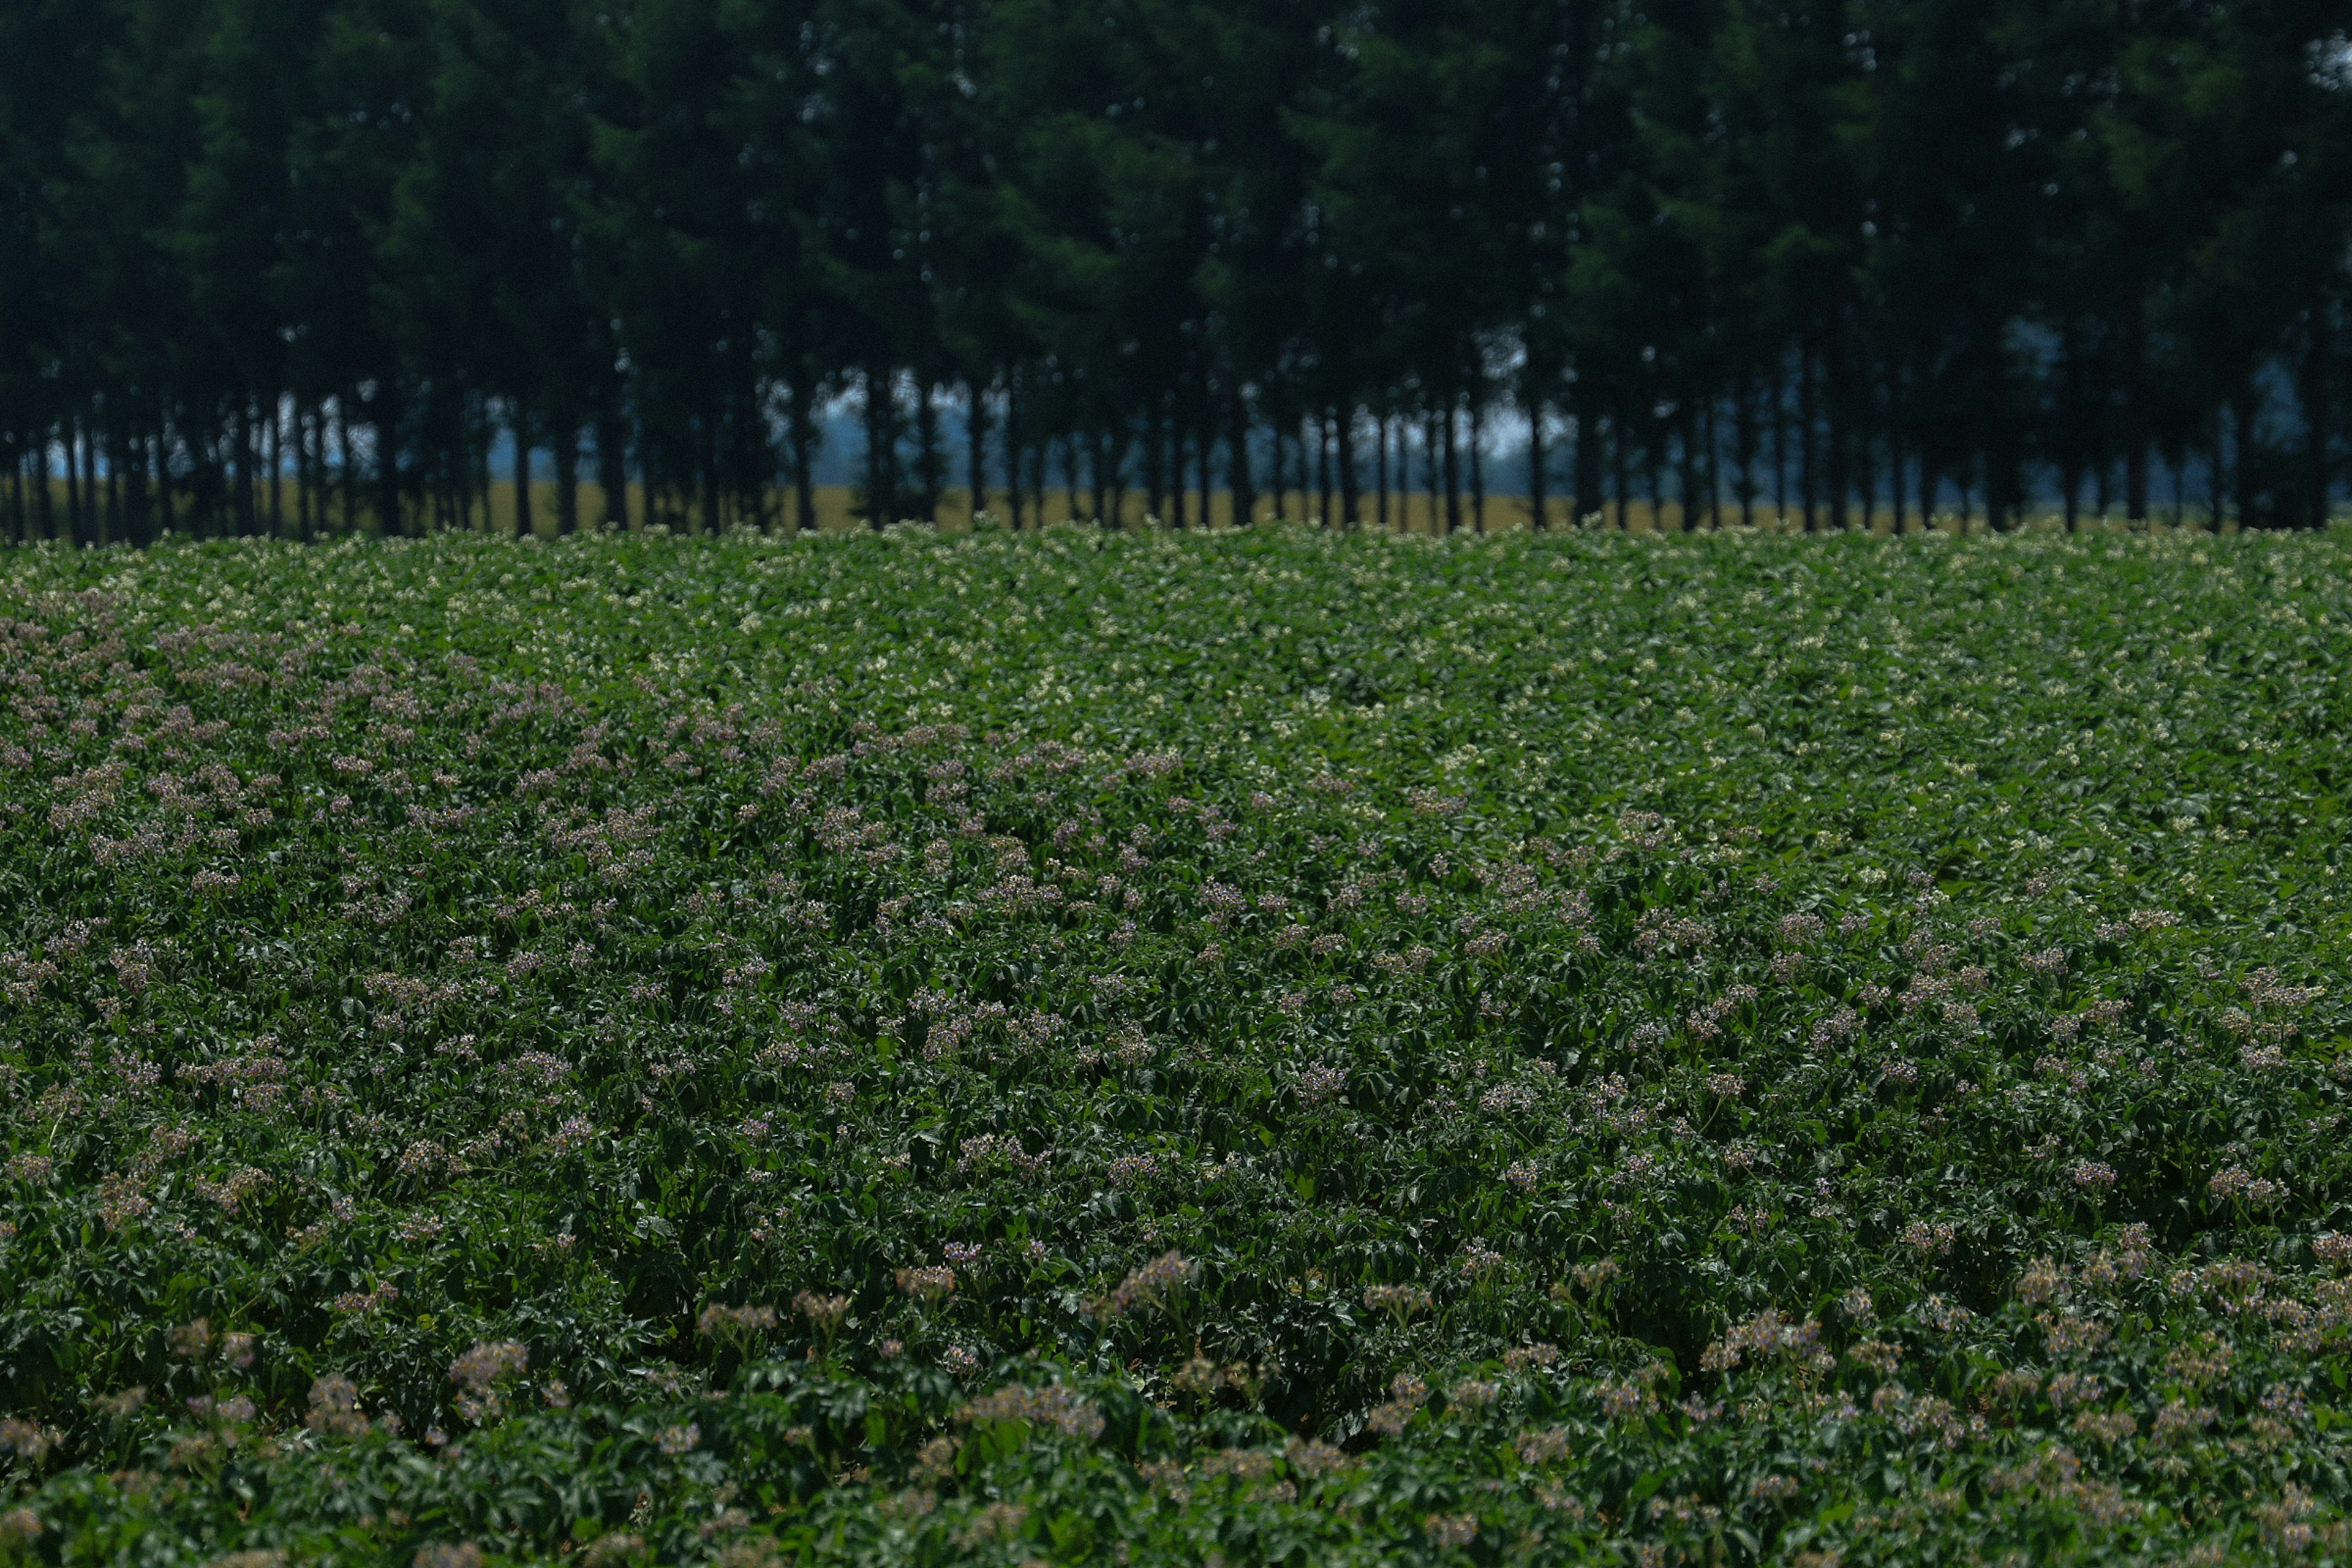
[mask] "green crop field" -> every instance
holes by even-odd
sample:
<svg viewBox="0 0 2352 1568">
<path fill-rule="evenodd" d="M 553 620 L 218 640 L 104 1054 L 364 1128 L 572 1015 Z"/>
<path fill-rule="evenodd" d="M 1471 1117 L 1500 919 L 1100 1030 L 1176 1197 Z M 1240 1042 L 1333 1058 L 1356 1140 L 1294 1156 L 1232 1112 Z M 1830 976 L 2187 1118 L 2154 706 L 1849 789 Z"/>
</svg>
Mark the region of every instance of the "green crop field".
<svg viewBox="0 0 2352 1568">
<path fill-rule="evenodd" d="M 1345 537 L 1289 529 L 1180 535 L 1025 534 L 421 541 L 0 554 L 0 1561 L 235 1567 L 685 1563 L 2022 1563 L 2351 1560 L 2352 1279 L 2345 791 L 2352 780 L 2352 537 Z"/>
</svg>

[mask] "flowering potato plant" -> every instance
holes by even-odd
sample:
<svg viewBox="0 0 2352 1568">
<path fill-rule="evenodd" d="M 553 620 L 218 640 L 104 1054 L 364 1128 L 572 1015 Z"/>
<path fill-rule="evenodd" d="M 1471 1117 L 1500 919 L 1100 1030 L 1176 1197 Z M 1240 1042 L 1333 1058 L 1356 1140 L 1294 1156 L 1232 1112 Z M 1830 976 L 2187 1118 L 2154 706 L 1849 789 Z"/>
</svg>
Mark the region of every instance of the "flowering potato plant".
<svg viewBox="0 0 2352 1568">
<path fill-rule="evenodd" d="M 0 566 L 0 1554 L 52 1563 L 937 1562 L 1880 1562 L 2352 1559 L 2344 1434 L 2352 1300 L 2344 839 L 2352 561 L 2341 538 L 1855 540 L 1096 535 L 474 541 L 10 554 Z"/>
</svg>

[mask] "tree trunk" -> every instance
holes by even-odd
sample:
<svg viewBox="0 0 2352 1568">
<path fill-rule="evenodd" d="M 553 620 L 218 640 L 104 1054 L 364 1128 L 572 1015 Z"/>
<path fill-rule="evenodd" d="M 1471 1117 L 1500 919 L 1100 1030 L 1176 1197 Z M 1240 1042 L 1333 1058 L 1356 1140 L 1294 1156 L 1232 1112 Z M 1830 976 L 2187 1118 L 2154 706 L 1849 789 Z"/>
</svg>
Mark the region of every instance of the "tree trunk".
<svg viewBox="0 0 2352 1568">
<path fill-rule="evenodd" d="M 1087 437 L 1091 486 L 1090 502 L 1092 510 L 1092 520 L 1098 528 L 1117 528 L 1119 521 L 1111 506 L 1112 481 L 1109 470 L 1108 438 L 1107 433 L 1098 426 Z"/>
<path fill-rule="evenodd" d="M 1474 531 L 1481 535 L 1485 532 L 1486 496 L 1483 465 L 1483 399 L 1474 396 L 1469 405 L 1469 445 L 1468 460 L 1472 501 L 1472 516 Z"/>
<path fill-rule="evenodd" d="M 1816 379 L 1813 356 L 1808 345 L 1800 342 L 1798 365 L 1800 481 L 1804 531 L 1810 535 L 1818 530 L 1816 452 L 1817 439 Z"/>
<path fill-rule="evenodd" d="M 1166 465 L 1169 480 L 1168 511 L 1165 521 L 1178 531 L 1186 529 L 1189 521 L 1188 485 L 1185 466 L 1186 452 L 1184 418 L 1175 393 L 1171 391 L 1170 397 L 1170 416 L 1166 422 L 1167 458 Z"/>
<path fill-rule="evenodd" d="M 375 407 L 371 412 L 379 533 L 386 536 L 405 533 L 402 492 L 402 477 L 398 461 L 395 433 L 400 426 L 397 409 L 398 393 L 395 385 L 387 383 L 380 387 Z"/>
<path fill-rule="evenodd" d="M 488 534 L 494 528 L 494 486 L 491 479 L 492 447 L 498 436 L 487 398 L 466 423 L 458 449 L 453 455 L 460 497 L 458 524 L 466 532 Z"/>
<path fill-rule="evenodd" d="M 1610 450 L 1612 472 L 1612 487 L 1615 502 L 1617 529 L 1622 532 L 1630 531 L 1632 484 L 1630 470 L 1631 459 L 1626 439 L 1626 426 L 1622 409 L 1612 411 L 1610 420 Z"/>
<path fill-rule="evenodd" d="M 128 524 L 126 538 L 135 545 L 145 546 L 152 541 L 152 516 L 149 490 L 148 437 L 142 433 L 127 433 L 117 447 L 117 462 L 123 469 Z"/>
<path fill-rule="evenodd" d="M 1601 514 L 1603 510 L 1601 420 L 1598 400 L 1589 375 L 1580 374 L 1571 398 L 1575 444 L 1572 459 L 1573 524 L 1581 529 L 1589 520 Z"/>
<path fill-rule="evenodd" d="M 1024 454 L 1020 373 L 1017 367 L 1008 373 L 1006 378 L 1006 416 L 1003 437 L 1008 487 L 1008 506 L 1012 528 L 1018 532 L 1024 523 L 1024 487 L 1022 462 Z M 1040 522 L 1042 519 L 1043 497 L 1039 494 Z"/>
<path fill-rule="evenodd" d="M 2250 379 L 2242 382 L 2232 399 L 2231 421 L 2234 452 L 2234 475 L 2237 516 L 2242 531 L 2263 526 L 2265 521 L 2260 510 L 2259 494 L 2263 465 L 2256 434 L 2256 393 Z"/>
<path fill-rule="evenodd" d="M 240 408 L 233 415 L 224 434 L 228 439 L 228 471 L 224 476 L 228 481 L 228 531 L 241 537 L 251 531 L 252 514 L 245 502 L 245 409 Z M 82 520 L 82 496 L 77 483 L 66 486 L 66 522 L 79 530 Z M 66 446 L 66 475 L 73 479 L 73 445 L 69 437 Z"/>
<path fill-rule="evenodd" d="M 515 506 L 513 533 L 516 538 L 530 537 L 534 531 L 533 479 L 531 454 L 532 432 L 528 414 L 519 401 L 512 411 L 511 429 L 514 450 L 513 461 Z"/>
<path fill-rule="evenodd" d="M 483 511 L 478 526 L 471 513 L 472 500 L 468 500 L 466 514 L 466 526 L 469 531 L 478 531 L 487 535 L 496 531 L 492 465 L 496 429 L 491 421 L 486 402 L 481 418 L 478 420 L 464 460 L 470 465 L 469 487 L 473 497 L 478 498 Z"/>
<path fill-rule="evenodd" d="M 1347 521 L 1346 486 L 1340 472 L 1341 435 L 1339 419 L 1336 410 L 1327 409 L 1317 423 L 1319 441 L 1318 460 L 1323 469 L 1318 478 L 1323 489 L 1322 513 L 1325 527 L 1342 527 Z"/>
<path fill-rule="evenodd" d="M 102 434 L 105 473 L 103 487 L 105 504 L 100 539 L 100 544 L 110 544 L 124 540 L 123 524 L 121 445 L 112 410 L 109 409 Z"/>
<path fill-rule="evenodd" d="M 1826 430 L 1826 481 L 1831 529 L 1841 533 L 1850 530 L 1850 500 L 1849 444 L 1852 438 L 1850 393 L 1846 385 L 1842 335 L 1838 323 L 1832 321 L 1824 363 Z"/>
<path fill-rule="evenodd" d="M 2225 519 L 2225 479 L 2227 472 L 2225 458 L 2224 405 L 2217 405 L 2210 417 L 2211 463 L 2210 505 L 2211 532 L 2218 534 L 2222 531 Z"/>
<path fill-rule="evenodd" d="M 1391 525 L 1390 490 L 1390 416 L 1384 412 L 1376 418 L 1376 512 L 1378 528 L 1385 533 Z"/>
<path fill-rule="evenodd" d="M 2085 434 L 2090 422 L 2084 413 L 2083 354 L 2075 330 L 2071 324 L 2060 333 L 2063 403 L 2057 432 L 2063 531 L 2070 535 L 2079 532 L 2081 484 L 2086 449 L 2091 444 Z"/>
<path fill-rule="evenodd" d="M 1286 458 L 1288 444 L 1286 438 L 1282 416 L 1278 414 L 1269 413 L 1269 480 L 1271 488 L 1267 500 L 1268 521 L 1278 522 L 1287 521 L 1290 513 L 1289 490 L 1291 473 Z"/>
<path fill-rule="evenodd" d="M 557 534 L 567 537 L 577 532 L 579 526 L 578 488 L 578 429 L 576 421 L 562 417 L 554 427 L 554 456 Z"/>
<path fill-rule="evenodd" d="M 331 510 L 333 493 L 333 476 L 330 459 L 331 418 L 327 404 L 322 400 L 312 404 L 310 442 L 312 473 L 311 524 L 313 540 L 327 538 L 331 532 Z"/>
<path fill-rule="evenodd" d="M 1905 531 L 1906 493 L 1906 456 L 1898 432 L 1891 419 L 1887 435 L 1891 496 L 1891 530 L 1894 536 L 1902 537 Z"/>
<path fill-rule="evenodd" d="M 1307 427 L 1311 430 L 1315 451 L 1316 510 L 1318 526 L 1328 530 L 1332 524 L 1333 476 L 1331 452 L 1331 419 L 1328 412 L 1318 412 L 1307 420 Z"/>
<path fill-rule="evenodd" d="M 1682 412 L 1681 435 L 1682 459 L 1678 487 L 1681 513 L 1680 531 L 1687 534 L 1698 529 L 1700 510 L 1697 493 L 1696 414 L 1694 406 L 1686 405 Z"/>
<path fill-rule="evenodd" d="M 1877 500 L 1877 433 L 1874 427 L 1876 420 L 1872 416 L 1854 436 L 1854 449 L 1860 459 L 1857 489 L 1862 510 L 1861 528 L 1865 534 L 1874 534 Z"/>
<path fill-rule="evenodd" d="M 91 418 L 84 436 L 85 498 L 89 512 L 88 541 L 100 547 L 111 542 L 112 511 L 111 474 L 102 472 L 109 459 L 108 440 L 102 416 Z"/>
<path fill-rule="evenodd" d="M 927 374 L 920 379 L 917 406 L 918 467 L 919 503 L 922 519 L 937 526 L 943 472 L 940 448 L 936 388 Z"/>
<path fill-rule="evenodd" d="M 83 526 L 77 537 L 78 546 L 86 548 L 103 542 L 103 525 L 97 466 L 99 438 L 95 429 L 86 426 L 81 440 L 83 468 Z"/>
<path fill-rule="evenodd" d="M 631 505 L 627 463 L 625 426 L 620 417 L 608 410 L 599 416 L 594 427 L 598 479 L 603 492 L 600 526 L 625 532 L 630 528 Z M 794 410 L 795 422 L 798 417 L 797 405 Z"/>
<path fill-rule="evenodd" d="M 1433 409 L 1425 416 L 1424 433 L 1424 478 L 1427 495 L 1431 533 L 1435 534 L 1443 531 L 1444 482 L 1443 472 L 1443 446 L 1437 415 Z"/>
<path fill-rule="evenodd" d="M 1771 437 L 1776 530 L 1785 529 L 1788 517 L 1788 495 L 1786 366 L 1784 363 L 1776 365 L 1771 385 Z"/>
<path fill-rule="evenodd" d="M 1277 416 L 1271 420 L 1271 476 L 1273 483 L 1272 504 L 1273 521 L 1278 522 L 1286 520 L 1287 510 L 1287 476 L 1284 461 L 1285 445 L 1282 419 Z"/>
<path fill-rule="evenodd" d="M 269 511 L 269 531 L 272 537 L 283 538 L 284 532 L 283 473 L 281 434 L 283 420 L 282 400 L 274 393 L 270 401 L 267 432 L 267 460 L 268 467 Z"/>
<path fill-rule="evenodd" d="M 1213 390 L 1205 373 L 1202 379 L 1199 402 L 1200 422 L 1195 432 L 1195 458 L 1200 493 L 1199 518 L 1201 528 L 1206 532 L 1213 525 L 1212 501 L 1213 492 L 1213 454 L 1216 440 Z"/>
<path fill-rule="evenodd" d="M 707 437 L 698 455 L 701 495 L 699 531 L 710 537 L 725 532 L 730 522 L 721 456 L 724 421 L 714 409 L 706 420 Z"/>
<path fill-rule="evenodd" d="M 1705 444 L 1704 470 L 1709 531 L 1720 533 L 1722 527 L 1722 479 L 1720 470 L 1720 438 L 1717 425 L 1720 399 L 1711 397 L 1706 400 L 1701 414 L 1702 438 Z"/>
<path fill-rule="evenodd" d="M 1660 533 L 1666 531 L 1664 520 L 1662 470 L 1664 458 L 1664 447 L 1671 438 L 1666 431 L 1660 429 L 1653 432 L 1654 438 L 1644 442 L 1643 456 L 1643 476 L 1650 511 L 1650 532 Z"/>
<path fill-rule="evenodd" d="M 238 409 L 236 426 L 236 473 L 238 532 L 242 536 L 257 536 L 262 531 L 264 512 L 258 470 L 262 447 L 252 402 L 242 401 Z"/>
<path fill-rule="evenodd" d="M 894 521 L 898 506 L 896 484 L 896 419 L 894 378 L 886 367 L 869 365 L 865 372 L 865 410 L 866 428 L 866 477 L 864 502 L 869 528 L 878 531 Z"/>
<path fill-rule="evenodd" d="M 1360 528 L 1362 521 L 1354 437 L 1356 433 L 1356 409 L 1350 407 L 1335 414 L 1336 455 L 1340 488 L 1341 522 L 1350 531 Z"/>
<path fill-rule="evenodd" d="M 1544 441 L 1545 405 L 1540 397 L 1530 397 L 1528 406 L 1530 427 L 1528 463 L 1528 510 L 1530 528 L 1542 531 L 1548 528 L 1548 502 L 1546 479 L 1547 454 Z"/>
<path fill-rule="evenodd" d="M 1013 510 L 1013 527 L 1044 528 L 1046 511 L 1044 474 L 1045 470 L 1044 442 L 1029 440 L 1023 428 L 1018 398 L 1016 394 L 1009 396 L 1004 447 L 1010 503 Z"/>
<path fill-rule="evenodd" d="M 1317 514 L 1317 493 L 1314 468 L 1314 455 L 1319 453 L 1322 432 L 1319 418 L 1295 420 L 1293 427 L 1297 437 L 1293 443 L 1297 510 L 1295 521 L 1303 521 Z"/>
<path fill-rule="evenodd" d="M 2145 528 L 2149 521 L 2149 468 L 2150 446 L 2147 381 L 2147 338 L 2142 291 L 2134 287 L 2124 327 L 2125 380 L 2124 425 L 2126 520 L 2129 526 Z"/>
<path fill-rule="evenodd" d="M 967 500 L 971 524 L 977 529 L 982 515 L 989 510 L 987 489 L 986 452 L 990 416 L 987 405 L 987 389 L 969 381 L 966 386 L 967 422 Z"/>
<path fill-rule="evenodd" d="M 2324 530 L 2327 524 L 2332 472 L 2327 450 L 2334 410 L 2328 374 L 2332 336 L 2327 317 L 2329 303 L 2324 300 L 2315 304 L 2309 312 L 2305 350 L 2299 395 L 2306 425 L 2300 525 L 2310 530 Z"/>
<path fill-rule="evenodd" d="M 1744 373 L 1736 385 L 1734 395 L 1734 440 L 1739 472 L 1738 494 L 1742 529 L 1754 527 L 1753 510 L 1757 490 L 1754 469 L 1758 443 L 1753 407 L 1753 387 Z"/>
<path fill-rule="evenodd" d="M 342 531 L 346 537 L 355 532 L 357 526 L 356 475 L 352 451 L 347 399 L 340 393 L 336 399 L 335 426 L 338 470 L 342 505 Z"/>
<path fill-rule="evenodd" d="M 1996 450 L 1987 452 L 1986 488 L 1989 529 L 2008 533 L 2021 526 L 2024 520 L 2021 463 L 2005 424 L 1995 426 L 1993 440 Z"/>
<path fill-rule="evenodd" d="M 51 443 L 45 435 L 39 455 L 37 500 L 44 542 L 69 542 L 70 534 L 60 534 L 60 517 L 56 503 L 55 486 L 50 452 Z M 68 500 L 70 503 L 72 487 L 79 483 L 69 461 L 68 467 Z M 72 513 L 69 506 L 64 516 L 64 527 L 70 529 Z M 70 454 L 69 441 L 65 449 Z"/>
<path fill-rule="evenodd" d="M 161 531 L 166 534 L 176 531 L 177 524 L 172 473 L 173 437 L 171 424 L 167 421 L 160 426 L 156 437 L 154 452 L 155 481 Z"/>
<path fill-rule="evenodd" d="M 1462 525 L 1460 485 L 1460 458 L 1457 430 L 1459 408 L 1450 403 L 1445 411 L 1442 426 L 1444 496 L 1444 531 L 1449 534 L 1458 531 Z"/>
<path fill-rule="evenodd" d="M 1230 408 L 1225 416 L 1225 485 L 1233 493 L 1233 527 L 1246 529 L 1258 516 L 1258 495 L 1249 474 L 1249 405 L 1242 395 L 1242 383 L 1235 381 L 1228 395 Z"/>
<path fill-rule="evenodd" d="M 1144 399 L 1141 442 L 1142 457 L 1141 469 L 1147 524 L 1164 521 L 1166 513 L 1165 434 L 1164 403 L 1159 396 Z"/>
<path fill-rule="evenodd" d="M 317 416 L 315 408 L 307 412 L 298 397 L 294 411 L 294 434 L 296 466 L 296 522 L 298 538 L 308 543 L 315 538 L 314 509 L 316 502 L 315 424 Z"/>
</svg>

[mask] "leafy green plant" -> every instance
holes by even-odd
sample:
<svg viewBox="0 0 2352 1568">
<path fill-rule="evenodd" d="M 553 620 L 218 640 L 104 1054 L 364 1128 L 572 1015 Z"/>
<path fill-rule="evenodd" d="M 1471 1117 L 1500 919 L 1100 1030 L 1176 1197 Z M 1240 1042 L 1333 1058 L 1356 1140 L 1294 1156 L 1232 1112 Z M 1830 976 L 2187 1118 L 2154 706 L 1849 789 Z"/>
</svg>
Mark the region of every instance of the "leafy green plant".
<svg viewBox="0 0 2352 1568">
<path fill-rule="evenodd" d="M 2341 540 L 1506 540 L 1466 545 L 1281 532 L 1233 536 L 479 541 L 9 556 L 0 596 L 12 703 L 0 721 L 0 1397 L 7 1552 L 45 1561 L 517 1561 L 579 1550 L 604 1561 L 1580 1559 L 1884 1561 L 2341 1555 L 2346 1264 L 2341 868 L 2347 563 Z"/>
</svg>

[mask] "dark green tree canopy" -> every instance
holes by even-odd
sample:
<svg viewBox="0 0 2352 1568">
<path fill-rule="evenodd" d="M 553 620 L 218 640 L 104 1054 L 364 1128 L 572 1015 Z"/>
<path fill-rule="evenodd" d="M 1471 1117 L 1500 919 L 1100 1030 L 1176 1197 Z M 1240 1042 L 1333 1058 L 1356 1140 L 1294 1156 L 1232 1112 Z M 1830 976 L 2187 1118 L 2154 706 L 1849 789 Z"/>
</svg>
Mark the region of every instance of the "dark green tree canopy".
<svg viewBox="0 0 2352 1568">
<path fill-rule="evenodd" d="M 1726 0 L 1270 5 L 1262 0 L 785 0 L 766 4 L 479 0 L 28 0 L 0 16 L 0 430 L 14 537 L 144 538 L 160 526 L 240 531 L 427 527 L 473 518 L 497 452 L 536 453 L 569 529 L 583 462 L 605 481 L 606 522 L 627 522 L 632 492 L 658 518 L 809 524 L 821 467 L 853 462 L 870 518 L 936 517 L 950 487 L 1023 521 L 1059 483 L 1077 512 L 1117 517 L 1124 496 L 1180 524 L 1224 490 L 1235 514 L 1386 521 L 1391 488 L 1425 489 L 1448 522 L 1484 525 L 1489 493 L 1525 495 L 1535 520 L 1674 505 L 1685 525 L 1777 514 L 1831 528 L 1960 509 L 2006 526 L 2034 506 L 2305 527 L 2323 521 L 2346 470 L 2347 296 L 2352 293 L 2352 49 L 2338 8 L 2305 0 L 1845 0 L 1805 9 Z"/>
</svg>

